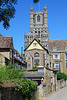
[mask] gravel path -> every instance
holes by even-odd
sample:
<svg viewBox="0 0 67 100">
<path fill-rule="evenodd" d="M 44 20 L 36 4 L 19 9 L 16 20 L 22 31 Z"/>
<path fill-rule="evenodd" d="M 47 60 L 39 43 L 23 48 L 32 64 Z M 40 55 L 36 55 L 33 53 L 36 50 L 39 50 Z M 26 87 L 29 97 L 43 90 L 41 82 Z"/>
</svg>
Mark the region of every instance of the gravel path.
<svg viewBox="0 0 67 100">
<path fill-rule="evenodd" d="M 64 88 L 54 93 L 47 97 L 40 98 L 40 100 L 67 100 L 67 87 L 64 87 Z"/>
</svg>

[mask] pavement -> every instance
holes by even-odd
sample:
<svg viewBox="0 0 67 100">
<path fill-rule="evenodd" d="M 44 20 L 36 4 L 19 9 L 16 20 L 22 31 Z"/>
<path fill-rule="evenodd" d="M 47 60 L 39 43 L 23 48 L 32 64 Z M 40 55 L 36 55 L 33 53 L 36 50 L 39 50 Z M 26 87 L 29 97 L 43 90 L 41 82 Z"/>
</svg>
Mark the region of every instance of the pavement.
<svg viewBox="0 0 67 100">
<path fill-rule="evenodd" d="M 63 87 L 65 88 L 61 89 L 58 91 L 48 96 L 40 98 L 39 100 L 67 100 L 67 87 Z"/>
</svg>

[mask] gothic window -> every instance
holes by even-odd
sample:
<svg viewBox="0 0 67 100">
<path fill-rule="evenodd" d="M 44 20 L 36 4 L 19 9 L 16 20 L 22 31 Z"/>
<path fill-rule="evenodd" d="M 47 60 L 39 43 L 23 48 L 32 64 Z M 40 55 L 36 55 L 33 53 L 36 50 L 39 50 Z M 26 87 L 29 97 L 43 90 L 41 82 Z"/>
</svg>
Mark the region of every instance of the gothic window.
<svg viewBox="0 0 67 100">
<path fill-rule="evenodd" d="M 38 14 L 37 18 L 37 22 L 40 22 L 40 16 Z"/>
<path fill-rule="evenodd" d="M 30 63 L 29 62 L 28 67 L 30 67 Z"/>
<path fill-rule="evenodd" d="M 40 44 L 40 39 L 39 42 Z"/>
<path fill-rule="evenodd" d="M 37 33 L 37 31 L 34 32 Z"/>
<path fill-rule="evenodd" d="M 38 31 L 38 35 L 40 38 L 40 31 Z"/>
<path fill-rule="evenodd" d="M 33 23 L 35 23 L 35 15 L 33 15 Z"/>
<path fill-rule="evenodd" d="M 30 57 L 28 57 L 28 60 L 30 60 Z"/>
<path fill-rule="evenodd" d="M 34 65 L 39 66 L 40 62 L 40 57 L 39 53 L 36 52 L 34 55 Z"/>
</svg>

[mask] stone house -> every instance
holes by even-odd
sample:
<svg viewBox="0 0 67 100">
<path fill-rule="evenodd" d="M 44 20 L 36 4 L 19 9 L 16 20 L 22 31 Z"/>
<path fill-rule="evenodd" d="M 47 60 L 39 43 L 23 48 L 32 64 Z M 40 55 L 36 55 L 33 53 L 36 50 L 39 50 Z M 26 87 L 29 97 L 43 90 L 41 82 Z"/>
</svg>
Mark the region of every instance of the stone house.
<svg viewBox="0 0 67 100">
<path fill-rule="evenodd" d="M 0 63 L 2 66 L 12 64 L 17 64 L 17 66 L 19 66 L 23 68 L 25 67 L 26 70 L 26 65 L 27 65 L 25 61 L 24 61 L 22 57 L 17 50 L 15 50 L 13 45 L 13 41 L 12 37 L 0 37 Z"/>
<path fill-rule="evenodd" d="M 45 68 L 48 64 L 49 62 L 48 58 L 49 60 L 49 55 L 48 50 L 41 45 L 35 38 L 24 51 L 25 51 L 25 59 L 27 63 L 27 69 L 32 69 L 34 65 L 35 66 L 45 66 Z"/>
<path fill-rule="evenodd" d="M 51 59 L 52 59 L 51 64 L 53 61 L 52 68 L 55 70 L 57 70 L 63 73 L 67 74 L 67 40 L 49 40 L 49 51 L 53 52 L 52 53 L 51 56 L 52 54 Z"/>
<path fill-rule="evenodd" d="M 2 56 L 7 58 L 10 62 L 11 63 L 13 64 L 13 50 L 14 46 L 13 48 L 13 42 L 12 37 L 0 37 L 0 53 Z M 3 64 L 5 65 L 5 61 Z M 0 55 L 0 57 L 1 57 L 1 56 Z"/>
</svg>

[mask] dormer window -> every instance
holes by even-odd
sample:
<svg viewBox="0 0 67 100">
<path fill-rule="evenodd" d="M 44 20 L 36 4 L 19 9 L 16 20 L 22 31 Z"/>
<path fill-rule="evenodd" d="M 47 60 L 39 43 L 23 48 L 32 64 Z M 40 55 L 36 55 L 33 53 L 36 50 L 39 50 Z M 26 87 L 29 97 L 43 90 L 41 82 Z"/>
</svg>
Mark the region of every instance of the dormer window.
<svg viewBox="0 0 67 100">
<path fill-rule="evenodd" d="M 37 22 L 40 22 L 40 16 L 38 14 L 37 18 Z"/>
<path fill-rule="evenodd" d="M 33 46 L 37 46 L 37 43 L 33 43 Z"/>
<path fill-rule="evenodd" d="M 53 47 L 53 51 L 56 51 L 56 47 Z"/>
</svg>

